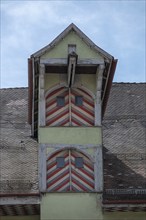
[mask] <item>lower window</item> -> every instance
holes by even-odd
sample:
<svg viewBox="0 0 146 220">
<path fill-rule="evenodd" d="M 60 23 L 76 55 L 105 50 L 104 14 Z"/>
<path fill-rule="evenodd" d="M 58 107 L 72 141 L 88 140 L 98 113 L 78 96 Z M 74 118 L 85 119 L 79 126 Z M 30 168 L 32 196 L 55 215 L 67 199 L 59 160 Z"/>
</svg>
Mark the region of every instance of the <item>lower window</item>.
<svg viewBox="0 0 146 220">
<path fill-rule="evenodd" d="M 67 150 L 60 151 L 58 152 L 53 154 L 52 156 L 48 158 L 47 163 L 47 191 L 50 192 L 68 192 L 72 191 L 77 192 L 89 192 L 94 191 L 94 167 L 92 161 L 84 154 L 80 152 L 73 149 L 69 149 Z"/>
</svg>

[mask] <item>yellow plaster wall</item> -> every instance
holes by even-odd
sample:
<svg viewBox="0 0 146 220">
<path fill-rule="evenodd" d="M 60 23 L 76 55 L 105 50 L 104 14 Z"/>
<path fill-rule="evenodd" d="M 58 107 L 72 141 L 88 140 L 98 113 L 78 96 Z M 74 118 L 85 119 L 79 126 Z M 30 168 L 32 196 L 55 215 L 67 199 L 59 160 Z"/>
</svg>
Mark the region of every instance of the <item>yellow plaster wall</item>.
<svg viewBox="0 0 146 220">
<path fill-rule="evenodd" d="M 102 214 L 100 201 L 100 197 L 101 196 L 96 193 L 48 193 L 42 197 L 41 212 L 41 220 L 69 220 L 97 220 L 102 218 Z"/>
<path fill-rule="evenodd" d="M 99 127 L 39 127 L 39 133 L 38 131 L 39 137 L 39 143 L 60 144 L 74 144 L 89 145 L 87 144 L 97 145 L 102 143 L 101 128 Z"/>
<path fill-rule="evenodd" d="M 80 76 L 81 80 L 81 84 L 87 88 L 95 94 L 96 90 L 96 75 L 94 74 L 81 74 Z"/>
<path fill-rule="evenodd" d="M 88 89 L 95 94 L 96 88 L 96 83 L 95 76 L 96 78 L 95 74 L 80 74 L 76 81 L 76 87 L 77 85 L 81 86 L 82 85 Z M 47 74 L 45 76 L 45 88 L 44 86 L 45 92 L 49 89 L 58 84 L 58 86 L 60 82 L 63 82 L 61 75 L 63 74 Z M 66 75 L 66 80 L 63 81 L 67 83 L 67 77 Z M 65 78 L 65 74 L 62 75 L 64 75 L 64 80 Z"/>
<path fill-rule="evenodd" d="M 57 84 L 61 83 L 60 82 L 60 74 L 46 74 L 45 77 L 45 81 L 44 90 L 46 91 L 51 88 Z"/>
<path fill-rule="evenodd" d="M 48 193 L 44 195 L 43 195 L 42 199 L 41 208 L 41 220 L 145 220 L 146 218 L 146 212 L 129 212 L 131 211 L 125 212 L 103 212 L 101 206 L 101 195 L 100 195 L 96 193 Z"/>
<path fill-rule="evenodd" d="M 87 58 L 98 58 L 98 60 L 102 62 L 103 60 L 103 59 L 95 50 L 90 48 L 74 31 L 71 31 L 69 34 L 52 49 L 48 52 L 41 56 L 41 58 L 45 59 L 48 58 L 67 58 L 68 54 L 68 44 L 76 44 L 76 53 L 78 54 L 78 58 L 80 59 Z"/>
</svg>

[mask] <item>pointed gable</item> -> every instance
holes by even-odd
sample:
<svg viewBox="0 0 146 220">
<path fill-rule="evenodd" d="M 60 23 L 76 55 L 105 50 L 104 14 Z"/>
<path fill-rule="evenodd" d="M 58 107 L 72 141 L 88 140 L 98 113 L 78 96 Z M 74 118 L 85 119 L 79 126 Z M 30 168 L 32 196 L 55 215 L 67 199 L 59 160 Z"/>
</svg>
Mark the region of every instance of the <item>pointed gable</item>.
<svg viewBox="0 0 146 220">
<path fill-rule="evenodd" d="M 32 55 L 32 57 L 38 57 L 47 58 L 51 57 L 57 58 L 57 56 L 65 58 L 68 52 L 66 49 L 66 52 L 64 47 L 65 47 L 67 43 L 78 44 L 79 48 L 77 49 L 80 50 L 80 48 L 82 52 L 80 52 L 81 57 L 86 58 L 95 58 L 99 57 L 100 58 L 111 59 L 113 58 L 110 54 L 103 50 L 92 42 L 75 24 L 72 23 L 59 35 L 49 44 Z M 83 57 L 87 55 L 85 54 L 88 54 L 88 57 Z M 62 51 L 58 50 L 61 49 L 62 49 Z"/>
</svg>

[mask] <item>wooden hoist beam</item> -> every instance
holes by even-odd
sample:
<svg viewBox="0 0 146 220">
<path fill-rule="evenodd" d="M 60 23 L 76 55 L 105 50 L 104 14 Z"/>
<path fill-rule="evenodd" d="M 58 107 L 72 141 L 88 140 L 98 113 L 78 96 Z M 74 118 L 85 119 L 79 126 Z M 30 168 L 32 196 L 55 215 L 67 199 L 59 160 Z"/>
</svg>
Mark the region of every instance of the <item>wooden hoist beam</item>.
<svg viewBox="0 0 146 220">
<path fill-rule="evenodd" d="M 74 83 L 75 74 L 75 70 L 77 62 L 78 55 L 74 52 L 73 52 L 69 54 L 68 57 L 68 87 L 71 87 Z"/>
</svg>

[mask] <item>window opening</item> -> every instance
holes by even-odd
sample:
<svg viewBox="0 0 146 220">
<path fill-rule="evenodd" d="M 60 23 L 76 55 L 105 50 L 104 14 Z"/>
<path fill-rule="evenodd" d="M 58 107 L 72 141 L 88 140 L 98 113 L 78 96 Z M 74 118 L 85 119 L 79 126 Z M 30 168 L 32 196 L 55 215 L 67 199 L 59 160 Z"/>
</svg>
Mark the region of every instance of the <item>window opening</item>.
<svg viewBox="0 0 146 220">
<path fill-rule="evenodd" d="M 68 47 L 68 54 L 75 53 L 76 51 L 76 45 L 74 44 L 69 44 Z"/>
<path fill-rule="evenodd" d="M 83 104 L 83 96 L 75 96 L 75 105 L 78 106 L 82 106 Z"/>
<path fill-rule="evenodd" d="M 83 192 L 94 191 L 94 165 L 92 161 L 86 156 L 80 152 L 77 151 L 73 149 L 68 149 L 66 150 L 55 152 L 53 156 L 52 154 L 50 160 L 48 157 L 47 162 L 47 167 L 46 165 L 47 173 L 46 172 L 47 180 L 47 191 L 52 192 L 69 192 L 74 191 L 79 192 L 77 191 Z M 87 166 L 85 165 L 88 164 Z"/>
<path fill-rule="evenodd" d="M 62 107 L 65 106 L 65 97 L 61 96 L 58 96 L 57 99 L 57 105 L 58 107 Z"/>
<path fill-rule="evenodd" d="M 84 167 L 83 164 L 83 158 L 81 157 L 76 157 L 75 160 L 75 167 L 78 168 L 83 168 Z"/>
<path fill-rule="evenodd" d="M 64 157 L 57 157 L 56 160 L 57 164 L 57 168 L 64 168 L 65 166 L 65 161 Z"/>
</svg>

